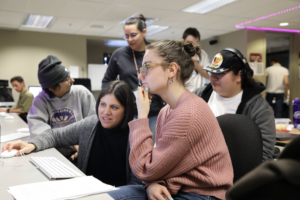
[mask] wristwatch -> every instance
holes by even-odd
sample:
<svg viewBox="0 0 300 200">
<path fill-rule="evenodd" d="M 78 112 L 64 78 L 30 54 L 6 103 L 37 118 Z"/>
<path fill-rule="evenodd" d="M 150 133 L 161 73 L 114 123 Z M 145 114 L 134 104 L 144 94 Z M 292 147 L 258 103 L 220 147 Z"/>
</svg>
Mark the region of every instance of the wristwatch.
<svg viewBox="0 0 300 200">
<path fill-rule="evenodd" d="M 8 108 L 7 111 L 8 114 L 10 112 L 10 108 Z"/>
</svg>

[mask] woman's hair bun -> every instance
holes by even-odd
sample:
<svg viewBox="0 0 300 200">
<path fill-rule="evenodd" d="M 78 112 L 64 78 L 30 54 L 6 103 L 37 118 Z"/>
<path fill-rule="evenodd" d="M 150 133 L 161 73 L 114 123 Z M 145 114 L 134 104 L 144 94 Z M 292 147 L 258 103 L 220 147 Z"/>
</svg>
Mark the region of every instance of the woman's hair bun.
<svg viewBox="0 0 300 200">
<path fill-rule="evenodd" d="M 185 40 L 181 40 L 180 43 L 180 45 L 184 48 L 185 52 L 189 54 L 192 58 L 196 53 L 199 57 L 200 51 L 200 45 L 194 42 L 190 42 Z"/>
<path fill-rule="evenodd" d="M 141 14 L 137 15 L 136 18 L 137 18 L 145 22 L 146 22 L 146 18 Z"/>
</svg>

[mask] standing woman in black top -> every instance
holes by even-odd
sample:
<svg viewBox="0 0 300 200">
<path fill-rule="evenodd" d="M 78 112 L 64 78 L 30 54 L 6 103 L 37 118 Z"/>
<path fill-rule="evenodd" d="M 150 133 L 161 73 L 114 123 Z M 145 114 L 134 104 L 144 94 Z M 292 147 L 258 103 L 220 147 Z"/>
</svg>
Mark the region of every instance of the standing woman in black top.
<svg viewBox="0 0 300 200">
<path fill-rule="evenodd" d="M 124 81 L 129 84 L 133 92 L 138 90 L 137 89 L 139 82 L 137 75 L 140 67 L 141 69 L 143 57 L 145 53 L 147 43 L 145 39 L 146 33 L 146 26 L 145 19 L 143 15 L 138 15 L 140 16 L 128 19 L 125 23 L 124 30 L 124 39 L 126 39 L 128 46 L 117 49 L 112 55 L 109 62 L 107 70 L 104 77 L 102 81 L 102 88 L 109 82 L 116 79 L 119 74 L 119 79 Z M 164 106 L 163 101 L 160 96 L 152 94 L 152 102 L 150 107 L 150 111 L 148 116 L 150 129 L 153 134 L 153 141 L 155 141 L 155 131 L 157 116 L 160 110 Z"/>
</svg>

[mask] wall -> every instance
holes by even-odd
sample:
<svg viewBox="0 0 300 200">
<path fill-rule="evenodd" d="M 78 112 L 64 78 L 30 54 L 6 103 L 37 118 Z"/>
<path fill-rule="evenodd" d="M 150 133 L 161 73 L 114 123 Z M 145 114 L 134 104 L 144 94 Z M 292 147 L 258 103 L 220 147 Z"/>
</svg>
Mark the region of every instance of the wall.
<svg viewBox="0 0 300 200">
<path fill-rule="evenodd" d="M 233 32 L 217 37 L 218 43 L 210 46 L 209 42 L 211 39 L 202 40 L 200 43 L 201 43 L 201 48 L 209 55 L 209 59 L 211 59 L 212 60 L 215 55 L 223 49 L 227 47 L 231 47 L 239 49 L 241 52 L 241 53 L 245 55 L 247 52 L 247 31 L 245 30 L 240 30 Z"/>
<path fill-rule="evenodd" d="M 265 31 L 259 31 L 251 30 L 247 30 L 247 57 L 246 57 L 249 62 L 251 52 L 252 53 L 257 53 L 262 55 L 262 61 L 264 65 L 264 71 L 266 68 L 266 54 L 267 48 Z M 254 79 L 264 84 L 265 86 L 266 80 L 265 76 L 254 76 Z M 265 90 L 263 93 L 263 96 L 265 96 Z"/>
<path fill-rule="evenodd" d="M 0 30 L 0 79 L 9 79 L 14 76 L 19 75 L 23 77 L 26 85 L 26 87 L 31 86 L 39 86 L 37 75 L 38 67 L 39 62 L 50 54 L 53 54 L 57 56 L 63 61 L 62 64 L 68 68 L 70 65 L 81 66 L 80 77 L 86 77 L 87 73 L 86 62 L 87 64 L 86 51 L 86 38 L 82 36 L 59 34 L 54 34 L 34 32 Z M 19 95 L 20 94 L 13 90 L 13 96 L 16 102 L 18 101 Z"/>
</svg>

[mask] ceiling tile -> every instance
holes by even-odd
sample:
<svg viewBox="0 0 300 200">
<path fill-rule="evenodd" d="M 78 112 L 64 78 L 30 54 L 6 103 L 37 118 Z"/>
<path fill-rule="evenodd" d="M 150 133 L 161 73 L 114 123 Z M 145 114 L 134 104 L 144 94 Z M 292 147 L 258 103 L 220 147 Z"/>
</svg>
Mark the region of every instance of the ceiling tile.
<svg viewBox="0 0 300 200">
<path fill-rule="evenodd" d="M 80 31 L 89 32 L 95 32 L 100 33 L 105 32 L 112 28 L 115 24 L 115 23 L 107 21 L 91 21 L 85 25 Z M 97 27 L 90 27 L 94 25 L 95 26 L 100 26 L 101 27 Z M 101 26 L 105 26 L 106 27 L 100 28 L 102 27 Z"/>
<path fill-rule="evenodd" d="M 26 13 L 25 9 L 27 6 L 28 0 L 3 0 L 1 1 L 0 2 L 0 10 L 4 10 L 18 12 Z"/>
<path fill-rule="evenodd" d="M 80 0 L 78 1 L 89 2 L 104 3 L 110 4 L 115 2 L 118 0 Z"/>
<path fill-rule="evenodd" d="M 92 20 L 96 17 L 109 6 L 108 4 L 92 2 L 77 1 L 73 1 L 73 3 L 69 5 L 66 9 L 65 8 L 61 14 L 60 12 L 60 16 L 72 18 L 83 19 L 88 19 Z"/>
<path fill-rule="evenodd" d="M 173 15 L 177 13 L 177 12 L 172 11 L 168 11 L 159 9 L 145 9 L 147 10 L 142 10 L 141 13 L 142 15 L 143 13 L 144 17 L 149 18 L 159 18 L 160 20 L 163 19 L 167 18 L 171 15 Z"/>
<path fill-rule="evenodd" d="M 100 14 L 100 15 L 97 16 L 96 20 L 107 21 L 118 21 L 120 22 L 132 16 L 135 16 L 140 10 L 140 8 L 124 6 L 120 6 L 114 5 L 112 6 L 111 6 Z"/>
<path fill-rule="evenodd" d="M 25 10 L 28 14 L 32 14 L 47 15 L 56 16 L 60 14 L 63 9 L 65 9 L 70 1 L 68 0 L 50 0 L 52 1 L 46 0 L 30 0 L 27 5 L 26 9 Z"/>
<path fill-rule="evenodd" d="M 124 5 L 138 7 L 145 7 L 143 8 L 147 7 L 155 2 L 155 0 L 137 0 L 139 1 L 135 0 L 118 0 L 117 3 L 119 5 Z"/>
<path fill-rule="evenodd" d="M 183 9 L 188 7 L 200 1 L 198 0 L 171 0 L 173 1 L 167 0 L 159 0 L 161 1 L 157 1 L 154 4 L 149 6 L 149 8 L 162 9 L 166 10 L 179 11 L 183 10 Z"/>
<path fill-rule="evenodd" d="M 89 20 L 76 19 L 72 18 L 64 18 L 60 17 L 62 18 L 58 18 L 51 27 L 50 29 L 50 33 L 52 29 L 60 29 L 73 30 L 78 30 L 86 25 L 89 21 Z"/>
<path fill-rule="evenodd" d="M 254 9 L 256 9 L 259 7 L 264 7 L 269 5 L 279 0 L 240 0 L 227 5 L 226 5 L 211 12 L 207 13 L 208 14 L 218 15 L 223 16 L 238 16 L 243 13 L 248 12 L 251 10 L 254 14 L 255 13 Z"/>
<path fill-rule="evenodd" d="M 196 18 L 200 14 L 185 13 L 181 12 L 179 12 L 172 14 L 165 18 L 163 18 L 160 20 L 154 23 L 154 24 L 161 25 L 176 26 L 183 23 L 188 22 Z"/>
<path fill-rule="evenodd" d="M 25 14 L 12 12 L 0 11 L 0 24 L 6 24 L 11 26 L 9 27 L 14 26 L 20 26 L 25 19 L 26 15 Z"/>
<path fill-rule="evenodd" d="M 268 5 L 268 6 L 257 7 L 255 10 L 247 11 L 249 12 L 244 12 L 244 14 L 241 14 L 238 16 L 243 17 L 249 17 L 252 19 L 259 18 L 257 17 L 262 17 L 267 15 L 272 14 L 276 12 L 282 11 L 286 9 L 293 8 L 291 7 L 299 6 L 299 3 L 290 1 L 286 1 L 282 0 L 284 1 L 278 1 Z"/>
<path fill-rule="evenodd" d="M 210 24 L 216 22 L 224 20 L 224 17 L 220 16 L 204 14 L 198 14 L 193 20 L 187 21 L 179 25 L 179 27 L 202 27 L 202 26 Z"/>
</svg>

